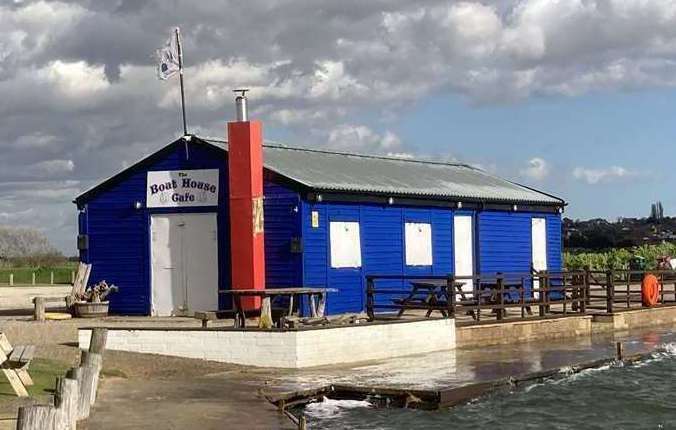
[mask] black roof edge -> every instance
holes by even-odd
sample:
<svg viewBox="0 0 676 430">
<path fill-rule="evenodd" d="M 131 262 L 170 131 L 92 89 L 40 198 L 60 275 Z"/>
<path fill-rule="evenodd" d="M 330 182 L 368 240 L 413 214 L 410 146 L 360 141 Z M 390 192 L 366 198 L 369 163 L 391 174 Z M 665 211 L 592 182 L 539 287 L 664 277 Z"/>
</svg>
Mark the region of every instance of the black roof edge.
<svg viewBox="0 0 676 430">
<path fill-rule="evenodd" d="M 184 141 L 186 136 L 181 136 L 155 151 L 145 156 L 134 163 L 93 186 L 74 198 L 71 202 L 79 206 L 83 201 L 98 193 L 105 188 L 116 182 L 130 171 L 143 165 L 181 141 Z M 195 136 L 189 135 L 191 139 L 195 138 L 202 143 L 208 144 Z"/>
<path fill-rule="evenodd" d="M 317 195 L 321 194 L 323 198 L 322 201 L 331 201 L 335 199 L 337 201 L 371 201 L 374 203 L 382 203 L 387 201 L 391 196 L 397 203 L 410 202 L 427 202 L 434 206 L 438 206 L 447 207 L 456 205 L 458 202 L 462 202 L 463 206 L 468 208 L 468 203 L 472 207 L 486 207 L 496 205 L 500 206 L 541 207 L 555 208 L 556 209 L 565 207 L 566 203 L 562 200 L 555 202 L 534 201 L 510 199 L 493 199 L 459 196 L 450 196 L 421 195 L 367 191 L 360 192 L 336 190 L 320 188 L 305 187 L 306 199 L 315 200 Z"/>
</svg>

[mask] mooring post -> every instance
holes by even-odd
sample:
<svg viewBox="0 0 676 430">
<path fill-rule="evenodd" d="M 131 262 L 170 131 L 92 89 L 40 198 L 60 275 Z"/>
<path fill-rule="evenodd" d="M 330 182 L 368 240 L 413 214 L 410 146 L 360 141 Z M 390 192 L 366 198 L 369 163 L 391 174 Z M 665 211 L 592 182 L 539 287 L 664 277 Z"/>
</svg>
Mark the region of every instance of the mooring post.
<svg viewBox="0 0 676 430">
<path fill-rule="evenodd" d="M 57 409 L 57 425 L 58 429 L 71 430 L 75 430 L 76 428 L 79 388 L 79 384 L 77 380 L 61 377 L 56 379 L 56 384 L 54 396 L 54 405 Z"/>
<path fill-rule="evenodd" d="M 36 275 L 34 271 L 32 274 L 32 285 L 35 285 L 36 283 Z"/>
<path fill-rule="evenodd" d="M 298 428 L 300 430 L 306 430 L 307 428 L 307 424 L 306 417 L 303 415 L 301 415 L 299 419 Z"/>
<path fill-rule="evenodd" d="M 48 405 L 33 405 L 29 406 L 23 406 L 18 409 L 17 421 L 16 430 L 34 430 L 51 429 L 56 427 L 57 410 L 54 406 Z"/>
<path fill-rule="evenodd" d="M 621 342 L 617 342 L 616 345 L 616 359 L 621 361 L 622 359 L 623 361 L 623 345 Z"/>
<path fill-rule="evenodd" d="M 54 283 L 54 272 L 52 272 L 54 271 L 50 272 L 50 285 L 53 285 Z"/>
<path fill-rule="evenodd" d="M 11 273 L 9 275 L 9 286 L 13 286 L 14 284 L 14 275 L 15 274 Z"/>
<path fill-rule="evenodd" d="M 92 353 L 102 354 L 105 349 L 107 338 L 108 330 L 105 328 L 93 328 L 90 339 L 90 343 L 88 351 Z"/>
</svg>

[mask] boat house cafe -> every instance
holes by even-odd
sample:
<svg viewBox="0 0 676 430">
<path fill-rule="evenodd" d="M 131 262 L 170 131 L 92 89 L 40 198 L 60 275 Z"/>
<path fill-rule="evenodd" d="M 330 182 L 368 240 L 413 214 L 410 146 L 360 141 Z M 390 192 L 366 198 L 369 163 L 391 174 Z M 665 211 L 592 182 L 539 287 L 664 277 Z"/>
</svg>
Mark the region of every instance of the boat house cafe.
<svg viewBox="0 0 676 430">
<path fill-rule="evenodd" d="M 492 175 L 480 169 L 465 164 L 397 158 L 267 144 L 253 143 L 241 154 L 229 150 L 227 142 L 188 135 L 172 142 L 77 197 L 79 235 L 78 244 L 81 261 L 92 264 L 91 279 L 112 282 L 121 289 L 111 299 L 110 310 L 116 314 L 165 316 L 190 314 L 199 311 L 231 308 L 230 297 L 218 293 L 237 284 L 236 271 L 251 272 L 247 262 L 238 262 L 239 253 L 248 255 L 251 237 L 264 232 L 264 243 L 252 245 L 261 247 L 263 270 L 253 274 L 268 288 L 289 287 L 319 287 L 337 290 L 327 296 L 326 310 L 328 314 L 364 312 L 366 305 L 367 274 L 464 276 L 488 273 L 562 269 L 561 214 L 566 202 L 546 193 Z M 262 196 L 251 196 L 233 186 L 231 175 L 244 175 L 244 184 L 262 187 Z M 234 205 L 242 195 L 249 205 L 242 213 Z M 262 172 L 256 172 L 255 162 L 262 162 Z M 233 156 L 245 158 L 233 164 Z"/>
</svg>

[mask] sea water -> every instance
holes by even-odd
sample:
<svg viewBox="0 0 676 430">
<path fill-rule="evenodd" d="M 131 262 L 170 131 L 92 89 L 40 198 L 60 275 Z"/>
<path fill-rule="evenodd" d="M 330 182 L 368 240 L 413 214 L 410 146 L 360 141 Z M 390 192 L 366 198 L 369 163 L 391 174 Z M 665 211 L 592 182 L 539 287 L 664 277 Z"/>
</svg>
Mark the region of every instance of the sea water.
<svg viewBox="0 0 676 430">
<path fill-rule="evenodd" d="M 329 399 L 325 402 L 309 405 L 305 410 L 309 429 L 483 429 L 489 428 L 510 429 L 676 429 L 676 343 L 668 343 L 660 346 L 650 357 L 632 364 L 616 364 L 597 369 L 592 369 L 554 380 L 519 388 L 513 391 L 496 393 L 464 405 L 437 411 L 426 411 L 376 408 L 366 401 L 338 401 Z"/>
</svg>

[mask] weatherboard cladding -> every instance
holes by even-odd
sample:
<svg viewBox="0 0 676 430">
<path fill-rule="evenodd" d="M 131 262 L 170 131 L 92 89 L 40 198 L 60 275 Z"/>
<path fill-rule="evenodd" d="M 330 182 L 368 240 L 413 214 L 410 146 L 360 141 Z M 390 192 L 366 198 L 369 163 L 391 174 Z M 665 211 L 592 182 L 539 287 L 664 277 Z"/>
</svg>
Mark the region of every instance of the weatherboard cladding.
<svg viewBox="0 0 676 430">
<path fill-rule="evenodd" d="M 316 203 L 303 202 L 303 273 L 305 285 L 335 287 L 341 292 L 329 295 L 328 308 L 329 313 L 352 312 L 364 309 L 365 290 L 364 279 L 366 274 L 447 275 L 453 273 L 453 226 L 452 221 L 454 213 L 473 214 L 478 221 L 475 228 L 477 251 L 476 272 L 485 274 L 504 273 L 529 273 L 531 265 L 531 218 L 544 216 L 547 220 L 548 267 L 553 271 L 561 270 L 561 253 L 560 216 L 555 214 L 502 212 L 498 211 L 458 211 L 440 208 L 415 208 L 393 205 L 387 206 L 364 203 L 360 204 L 348 204 L 328 202 Z M 330 243 L 328 223 L 332 221 L 358 221 L 360 225 L 362 258 L 362 268 L 330 268 Z M 406 222 L 419 222 L 430 223 L 432 227 L 433 264 L 429 266 L 409 266 L 405 264 L 404 226 Z M 380 280 L 377 287 L 393 287 L 402 286 L 402 281 L 392 280 Z M 319 227 L 311 227 L 311 211 L 317 211 L 319 215 Z"/>
<path fill-rule="evenodd" d="M 91 282 L 104 279 L 120 287 L 120 291 L 111 297 L 111 311 L 115 313 L 144 315 L 150 313 L 150 239 L 149 234 L 150 218 L 152 214 L 213 212 L 217 210 L 219 259 L 219 289 L 230 289 L 230 275 L 227 162 L 223 152 L 209 145 L 184 145 L 178 140 L 114 179 L 105 190 L 91 195 L 81 203 L 86 205 L 86 210 L 79 215 L 79 234 L 89 234 L 89 249 L 81 252 L 81 261 L 93 263 Z M 266 198 L 264 204 L 265 216 L 267 270 L 266 281 L 269 285 L 286 286 L 301 286 L 301 255 L 290 253 L 291 237 L 300 237 L 300 218 L 298 209 L 294 210 L 299 204 L 299 194 L 266 180 L 264 187 Z M 146 180 L 148 171 L 210 169 L 219 168 L 219 207 L 158 208 L 154 209 L 145 208 L 146 198 Z M 220 296 L 219 307 L 223 309 L 232 307 L 228 296 Z M 145 209 L 136 210 L 133 204 L 139 200 Z"/>
<path fill-rule="evenodd" d="M 230 283 L 229 264 L 221 264 L 229 259 L 228 204 L 222 204 L 217 208 L 165 208 L 145 209 L 147 171 L 162 170 L 219 169 L 219 201 L 228 202 L 227 167 L 221 158 L 222 153 L 207 146 L 191 146 L 186 149 L 185 145 L 176 142 L 156 153 L 141 165 L 127 170 L 112 183 L 105 191 L 94 194 L 87 200 L 82 233 L 89 235 L 89 248 L 86 254 L 86 261 L 92 263 L 91 283 L 104 279 L 120 287 L 120 291 L 111 297 L 111 311 L 115 313 L 132 314 L 150 314 L 150 245 L 149 228 L 151 215 L 163 213 L 210 212 L 218 211 L 219 247 L 219 286 L 225 288 Z M 138 201 L 143 203 L 143 209 L 135 209 L 133 204 Z"/>
</svg>

